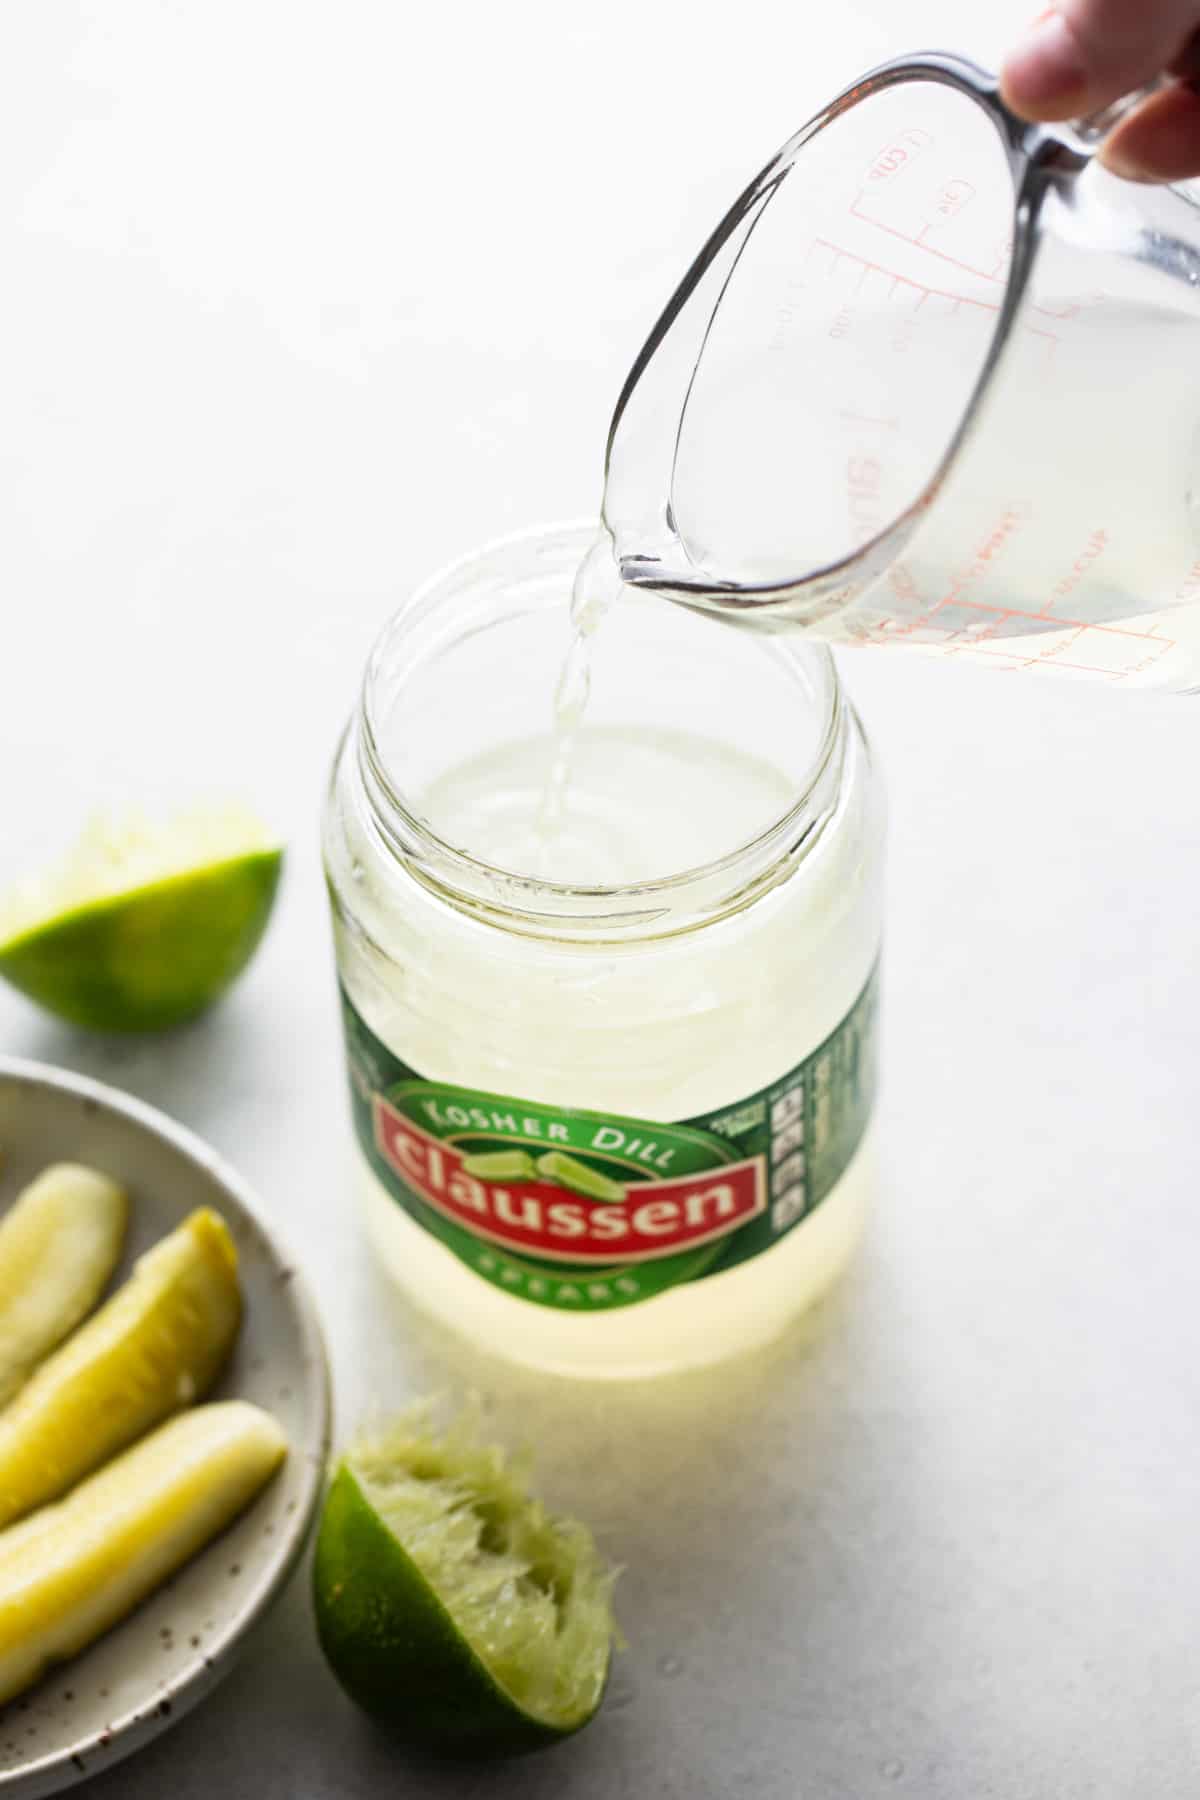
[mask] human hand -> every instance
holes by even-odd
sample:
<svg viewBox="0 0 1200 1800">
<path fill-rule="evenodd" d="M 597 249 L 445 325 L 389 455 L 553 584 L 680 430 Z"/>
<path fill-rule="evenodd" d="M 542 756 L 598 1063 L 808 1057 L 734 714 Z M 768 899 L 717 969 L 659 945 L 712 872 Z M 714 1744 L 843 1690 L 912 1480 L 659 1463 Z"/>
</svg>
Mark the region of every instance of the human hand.
<svg viewBox="0 0 1200 1800">
<path fill-rule="evenodd" d="M 1142 181 L 1173 181 L 1200 174 L 1200 0 L 1057 0 L 1006 60 L 1001 76 L 1003 97 L 1016 113 L 1028 119 L 1050 121 L 1081 117 L 1105 108 L 1132 91 L 1168 73 L 1177 78 L 1141 102 L 1115 127 L 1103 146 L 1102 159 L 1115 174 Z"/>
</svg>

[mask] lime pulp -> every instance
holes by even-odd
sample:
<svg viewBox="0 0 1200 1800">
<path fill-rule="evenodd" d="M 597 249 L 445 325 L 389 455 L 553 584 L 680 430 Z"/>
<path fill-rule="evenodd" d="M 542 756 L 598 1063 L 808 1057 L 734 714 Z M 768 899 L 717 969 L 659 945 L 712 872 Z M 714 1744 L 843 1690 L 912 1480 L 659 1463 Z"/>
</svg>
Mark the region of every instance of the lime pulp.
<svg viewBox="0 0 1200 1800">
<path fill-rule="evenodd" d="M 468 1425 L 436 1436 L 423 1409 L 351 1447 L 335 1470 L 319 1530 L 314 1568 L 314 1602 L 321 1647 L 343 1687 L 364 1709 L 399 1736 L 434 1749 L 474 1755 L 519 1753 L 551 1744 L 582 1728 L 597 1712 L 606 1682 L 612 1645 L 611 1572 L 603 1565 L 587 1527 L 577 1521 L 552 1515 L 529 1493 L 526 1469 L 508 1463 L 500 1450 L 477 1443 Z"/>
</svg>

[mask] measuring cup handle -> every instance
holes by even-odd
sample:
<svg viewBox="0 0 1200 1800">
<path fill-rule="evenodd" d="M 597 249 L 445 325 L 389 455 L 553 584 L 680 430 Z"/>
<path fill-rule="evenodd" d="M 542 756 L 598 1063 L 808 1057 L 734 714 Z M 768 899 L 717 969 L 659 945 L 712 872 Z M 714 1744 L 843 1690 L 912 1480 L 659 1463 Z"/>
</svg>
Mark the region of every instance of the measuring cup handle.
<svg viewBox="0 0 1200 1800">
<path fill-rule="evenodd" d="M 1082 144 L 1089 149 L 1095 149 L 1121 120 L 1157 91 L 1172 83 L 1173 78 L 1165 75 L 1152 82 L 1133 90 L 1108 106 L 1071 122 L 1071 128 Z"/>
</svg>

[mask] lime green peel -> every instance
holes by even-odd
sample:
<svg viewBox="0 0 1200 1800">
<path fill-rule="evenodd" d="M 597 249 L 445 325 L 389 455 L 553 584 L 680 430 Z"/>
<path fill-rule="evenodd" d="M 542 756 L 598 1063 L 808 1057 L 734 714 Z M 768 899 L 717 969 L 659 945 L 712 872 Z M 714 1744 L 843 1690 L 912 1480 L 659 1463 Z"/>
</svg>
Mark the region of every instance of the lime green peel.
<svg viewBox="0 0 1200 1800">
<path fill-rule="evenodd" d="M 163 1029 L 201 1013 L 225 991 L 247 965 L 266 928 L 280 879 L 283 852 L 253 816 L 237 808 L 190 812 L 157 829 L 138 819 L 95 822 L 63 863 L 45 875 L 22 882 L 0 900 L 0 975 L 32 1000 L 69 1022 L 100 1030 L 128 1032 Z"/>
<path fill-rule="evenodd" d="M 428 1408 L 420 1408 L 353 1445 L 335 1470 L 319 1531 L 314 1570 L 315 1611 L 322 1648 L 343 1686 L 367 1711 L 402 1738 L 462 1754 L 511 1754 L 548 1745 L 580 1729 L 595 1715 L 605 1687 L 613 1637 L 611 1598 L 614 1575 L 603 1563 L 586 1525 L 549 1514 L 529 1492 L 527 1467 L 478 1442 L 470 1425 L 461 1423 L 440 1435 L 431 1430 Z"/>
</svg>

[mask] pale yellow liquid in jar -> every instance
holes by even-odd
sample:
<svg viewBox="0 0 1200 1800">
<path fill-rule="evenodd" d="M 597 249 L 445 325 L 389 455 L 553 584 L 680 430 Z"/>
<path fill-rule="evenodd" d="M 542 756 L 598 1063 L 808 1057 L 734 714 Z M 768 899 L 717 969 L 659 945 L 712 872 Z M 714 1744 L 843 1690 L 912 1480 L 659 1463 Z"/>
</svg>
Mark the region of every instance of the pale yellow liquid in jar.
<svg viewBox="0 0 1200 1800">
<path fill-rule="evenodd" d="M 518 934 L 447 922 L 420 932 L 419 966 L 402 982 L 364 984 L 361 1005 L 370 1027 L 411 1066 L 428 1077 L 520 1098 L 654 1121 L 692 1119 L 752 1095 L 794 1068 L 840 1024 L 864 985 L 877 952 L 879 918 L 874 879 L 863 874 L 863 833 L 835 820 L 796 876 L 750 906 L 698 931 L 616 946 L 540 944 Z M 795 799 L 794 781 L 778 767 L 706 732 L 606 723 L 579 705 L 563 730 L 546 729 L 467 758 L 439 774 L 418 798 L 421 814 L 439 838 L 494 866 L 580 888 L 633 886 L 708 865 L 736 851 L 783 815 Z M 614 1378 L 665 1372 L 715 1362 L 768 1340 L 830 1287 L 857 1241 L 869 1184 L 869 1145 L 863 1145 L 832 1192 L 770 1250 L 730 1270 L 627 1307 L 576 1314 L 532 1303 L 485 1281 L 410 1219 L 363 1162 L 366 1221 L 381 1257 L 425 1311 L 509 1358 L 562 1373 Z M 353 965 L 355 948 L 341 944 L 343 968 Z"/>
<path fill-rule="evenodd" d="M 670 1374 L 711 1365 L 771 1343 L 789 1323 L 821 1299 L 843 1273 L 859 1241 L 873 1183 L 870 1134 L 837 1185 L 816 1210 L 767 1253 L 707 1280 L 677 1286 L 651 1301 L 607 1312 L 572 1315 L 512 1297 L 484 1281 L 401 1211 L 357 1150 L 367 1230 L 382 1263 L 425 1312 L 483 1347 L 516 1362 L 562 1375 L 615 1380 Z"/>
</svg>

